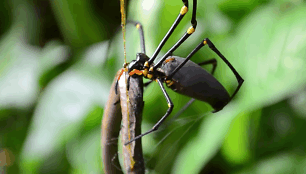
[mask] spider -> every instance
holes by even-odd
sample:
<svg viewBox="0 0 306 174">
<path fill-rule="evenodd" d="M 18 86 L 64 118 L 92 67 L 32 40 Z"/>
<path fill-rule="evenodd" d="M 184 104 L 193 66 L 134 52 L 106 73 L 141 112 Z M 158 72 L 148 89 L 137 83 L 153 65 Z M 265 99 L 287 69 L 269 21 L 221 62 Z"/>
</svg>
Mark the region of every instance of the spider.
<svg viewBox="0 0 306 174">
<path fill-rule="evenodd" d="M 126 145 L 140 138 L 157 130 L 160 126 L 171 113 L 174 106 L 170 98 L 163 85 L 163 83 L 176 92 L 190 97 L 198 100 L 206 102 L 214 108 L 213 112 L 217 112 L 227 105 L 236 94 L 238 92 L 244 81 L 237 71 L 208 38 L 203 39 L 185 59 L 177 56 L 172 55 L 175 50 L 191 35 L 194 33 L 197 25 L 196 16 L 197 4 L 197 0 L 193 0 L 193 8 L 191 21 L 191 25 L 183 35 L 160 59 L 155 65 L 154 60 L 156 59 L 162 48 L 187 12 L 188 10 L 188 0 L 182 0 L 183 5 L 178 16 L 160 43 L 151 57 L 147 56 L 145 52 L 145 47 L 144 34 L 142 26 L 139 22 L 129 21 L 127 22 L 134 24 L 139 31 L 141 42 L 141 52 L 136 54 L 136 59 L 123 66 L 128 70 L 129 76 L 127 87 L 129 88 L 129 79 L 138 76 L 144 76 L 142 77 L 152 80 L 145 84 L 145 86 L 149 85 L 152 81 L 156 81 L 159 85 L 168 103 L 168 109 L 162 118 L 153 126 L 151 130 L 137 136 L 124 144 Z M 210 49 L 216 53 L 227 65 L 233 72 L 238 82 L 238 86 L 231 96 L 219 81 L 213 76 L 217 63 L 216 59 L 213 59 L 197 64 L 189 60 L 193 55 L 205 45 L 208 45 Z M 211 74 L 204 70 L 201 65 L 213 64 L 213 68 Z M 117 94 L 118 82 L 124 70 L 123 68 L 114 87 Z"/>
</svg>

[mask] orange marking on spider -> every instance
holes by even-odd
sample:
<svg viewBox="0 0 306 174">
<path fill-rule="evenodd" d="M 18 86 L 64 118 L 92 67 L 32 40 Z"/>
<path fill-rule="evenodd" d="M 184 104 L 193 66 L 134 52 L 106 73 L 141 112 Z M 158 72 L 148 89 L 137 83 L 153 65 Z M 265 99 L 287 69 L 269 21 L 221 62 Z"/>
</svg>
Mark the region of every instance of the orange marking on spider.
<svg viewBox="0 0 306 174">
<path fill-rule="evenodd" d="M 171 58 L 166 59 L 165 62 L 167 63 L 172 61 L 176 58 L 171 57 Z"/>
<path fill-rule="evenodd" d="M 133 70 L 128 74 L 131 76 L 135 74 L 140 75 L 144 74 L 143 73 L 143 72 L 144 71 L 135 69 Z"/>
<path fill-rule="evenodd" d="M 117 79 L 119 82 L 120 78 L 125 70 L 126 69 L 121 69 Z"/>
</svg>

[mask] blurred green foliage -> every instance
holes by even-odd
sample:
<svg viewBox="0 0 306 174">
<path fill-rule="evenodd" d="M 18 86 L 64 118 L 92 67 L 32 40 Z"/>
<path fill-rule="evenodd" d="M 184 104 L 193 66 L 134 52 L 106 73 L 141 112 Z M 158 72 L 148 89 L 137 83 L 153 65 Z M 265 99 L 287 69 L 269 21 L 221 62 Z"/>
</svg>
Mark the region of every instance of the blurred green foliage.
<svg viewBox="0 0 306 174">
<path fill-rule="evenodd" d="M 210 113 L 212 107 L 198 100 L 173 122 L 159 132 L 143 137 L 143 149 L 148 173 L 281 173 L 306 173 L 306 142 L 304 136 L 306 120 L 306 26 L 305 19 L 306 3 L 301 0 L 219 0 L 217 1 L 199 1 L 197 14 L 198 26 L 196 32 L 173 54 L 184 57 L 204 38 L 209 37 L 233 65 L 245 80 L 244 84 L 235 99 L 221 111 L 215 114 Z M 0 8 L 0 173 L 103 173 L 101 161 L 100 136 L 101 118 L 112 80 L 116 72 L 124 63 L 122 36 L 120 29 L 120 20 L 119 1 L 75 0 L 2 0 Z M 144 27 L 147 53 L 150 56 L 174 21 L 182 5 L 181 0 L 144 0 L 138 1 L 132 0 L 128 2 L 128 19 L 140 21 Z M 145 104 L 142 130 L 149 130 L 164 113 L 167 108 L 166 102 L 157 84 L 153 84 L 145 89 Z M 237 84 L 234 76 L 227 66 L 208 48 L 203 48 L 192 59 L 195 63 L 212 58 L 217 58 L 218 63 L 216 78 L 232 93 Z M 127 29 L 127 58 L 130 62 L 140 50 L 137 30 L 128 24 Z M 190 25 L 191 8 L 164 47 L 160 55 L 164 54 L 182 35 Z M 172 116 L 190 99 L 167 89 L 175 106 Z M 119 152 L 119 159 L 123 155 Z"/>
</svg>

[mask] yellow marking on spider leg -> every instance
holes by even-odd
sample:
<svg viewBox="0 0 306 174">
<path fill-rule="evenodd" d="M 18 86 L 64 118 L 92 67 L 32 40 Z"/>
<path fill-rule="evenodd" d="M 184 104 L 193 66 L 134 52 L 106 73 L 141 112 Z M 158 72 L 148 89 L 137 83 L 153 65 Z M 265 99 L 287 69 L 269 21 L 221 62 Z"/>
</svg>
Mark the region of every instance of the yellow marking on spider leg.
<svg viewBox="0 0 306 174">
<path fill-rule="evenodd" d="M 188 34 L 192 34 L 195 30 L 193 26 L 189 27 L 189 29 L 187 31 Z"/>
<path fill-rule="evenodd" d="M 187 13 L 188 12 L 188 8 L 185 6 L 184 5 L 181 9 L 180 14 L 183 15 Z"/>
<path fill-rule="evenodd" d="M 145 67 L 149 68 L 149 64 L 147 60 L 144 65 Z"/>
<path fill-rule="evenodd" d="M 137 23 L 136 26 L 137 30 L 138 29 L 140 28 L 140 24 Z"/>
<path fill-rule="evenodd" d="M 143 74 L 146 78 L 148 74 L 148 69 L 144 69 L 143 72 Z"/>
<path fill-rule="evenodd" d="M 203 44 L 206 45 L 207 43 L 206 39 L 205 41 L 204 39 Z"/>
<path fill-rule="evenodd" d="M 150 79 L 152 79 L 153 75 L 152 74 L 148 74 L 147 77 Z"/>
<path fill-rule="evenodd" d="M 168 105 L 169 109 L 171 107 L 169 103 Z"/>
<path fill-rule="evenodd" d="M 147 76 L 150 80 L 153 76 L 152 74 L 153 72 L 153 68 L 152 66 L 149 70 L 148 74 L 147 75 Z"/>
<path fill-rule="evenodd" d="M 166 83 L 169 88 L 171 85 L 173 85 L 174 81 L 170 80 L 167 80 Z"/>
<path fill-rule="evenodd" d="M 147 60 L 144 65 L 145 68 L 144 69 L 143 74 L 146 78 L 148 74 L 148 72 L 149 64 Z"/>
</svg>

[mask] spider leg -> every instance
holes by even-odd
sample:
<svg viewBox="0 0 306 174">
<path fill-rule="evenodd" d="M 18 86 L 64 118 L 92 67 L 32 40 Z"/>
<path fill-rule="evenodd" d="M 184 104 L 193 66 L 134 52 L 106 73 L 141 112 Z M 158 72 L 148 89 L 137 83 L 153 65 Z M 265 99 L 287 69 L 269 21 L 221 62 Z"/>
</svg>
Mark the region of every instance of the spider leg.
<svg viewBox="0 0 306 174">
<path fill-rule="evenodd" d="M 137 136 L 133 139 L 125 143 L 125 145 L 126 145 L 140 138 L 157 130 L 158 130 L 159 127 L 165 120 L 170 114 L 172 111 L 174 106 L 170 98 L 163 85 L 163 81 L 162 83 L 161 79 L 157 79 L 157 81 L 167 101 L 169 109 L 168 107 L 168 109 L 163 117 L 154 125 L 152 129 L 144 133 Z"/>
<path fill-rule="evenodd" d="M 181 10 L 180 13 L 165 36 L 164 37 L 156 49 L 152 56 L 149 60 L 149 65 L 151 65 L 154 61 L 162 48 L 175 29 L 182 19 L 187 12 L 188 10 L 188 0 L 183 0 L 181 1 L 185 4 L 184 5 Z M 192 25 L 179 41 L 166 53 L 163 57 L 159 62 L 158 64 L 154 66 L 154 70 L 165 60 L 161 60 L 163 59 L 165 59 L 170 55 L 171 55 L 174 50 L 182 43 L 193 33 L 195 29 L 197 24 L 196 17 L 197 4 L 197 0 L 193 0 L 193 10 L 191 22 Z"/>
<path fill-rule="evenodd" d="M 215 46 L 208 38 L 207 38 L 202 41 L 201 42 L 186 58 L 181 64 L 177 67 L 176 68 L 167 78 L 167 79 L 171 79 L 178 70 L 185 65 L 190 58 L 199 50 L 203 47 L 203 46 L 208 45 L 210 49 L 214 51 L 228 66 L 231 69 L 235 76 L 238 82 L 238 85 L 236 89 L 232 95 L 231 98 L 232 99 L 236 94 L 239 90 L 244 81 L 237 71 L 235 69 L 231 64 L 221 53 Z"/>
<path fill-rule="evenodd" d="M 127 23 L 131 23 L 132 24 L 138 29 L 140 37 L 140 41 L 141 53 L 142 53 L 146 54 L 145 44 L 144 33 L 143 28 L 141 23 L 137 21 L 134 21 L 128 20 Z"/>
<path fill-rule="evenodd" d="M 237 71 L 235 69 L 231 64 L 221 53 L 215 46 L 208 38 L 207 38 L 203 40 L 203 44 L 205 45 L 207 44 L 211 50 L 212 50 L 225 62 L 232 71 L 234 74 L 238 82 L 238 85 L 236 89 L 232 95 L 231 98 L 232 99 L 236 94 L 238 92 L 244 81 Z"/>
</svg>

